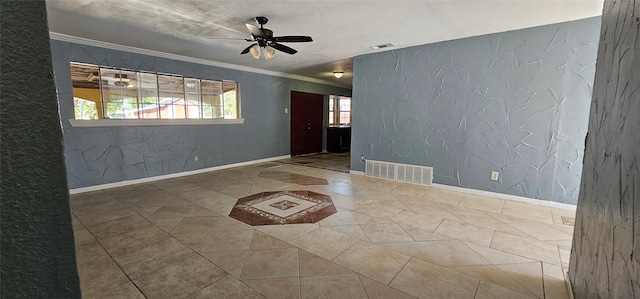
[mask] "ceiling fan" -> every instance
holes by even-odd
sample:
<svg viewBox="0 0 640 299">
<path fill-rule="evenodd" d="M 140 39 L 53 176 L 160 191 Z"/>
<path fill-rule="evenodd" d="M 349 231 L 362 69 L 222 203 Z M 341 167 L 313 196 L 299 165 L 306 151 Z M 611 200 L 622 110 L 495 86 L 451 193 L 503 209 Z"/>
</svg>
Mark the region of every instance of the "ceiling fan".
<svg viewBox="0 0 640 299">
<path fill-rule="evenodd" d="M 263 27 L 268 22 L 268 18 L 263 16 L 259 16 L 254 19 L 260 27 L 253 24 L 245 24 L 251 34 L 252 39 L 245 39 L 245 41 L 254 42 L 254 43 L 243 50 L 240 54 L 245 54 L 250 53 L 253 58 L 259 59 L 262 52 L 267 61 L 275 56 L 275 49 L 292 55 L 298 52 L 296 50 L 280 43 L 297 42 L 313 42 L 312 38 L 309 36 L 273 36 L 273 31 Z"/>
</svg>

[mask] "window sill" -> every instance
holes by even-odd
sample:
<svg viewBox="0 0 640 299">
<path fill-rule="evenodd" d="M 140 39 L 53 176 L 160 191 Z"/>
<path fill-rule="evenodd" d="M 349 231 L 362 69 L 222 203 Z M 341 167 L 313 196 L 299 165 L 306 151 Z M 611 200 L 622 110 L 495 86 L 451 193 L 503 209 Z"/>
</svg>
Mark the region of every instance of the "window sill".
<svg viewBox="0 0 640 299">
<path fill-rule="evenodd" d="M 124 126 L 128 127 L 143 126 L 173 126 L 202 125 L 225 124 L 243 124 L 245 119 L 148 119 L 144 120 L 130 119 L 110 119 L 88 120 L 68 119 L 72 127 L 120 127 Z"/>
</svg>

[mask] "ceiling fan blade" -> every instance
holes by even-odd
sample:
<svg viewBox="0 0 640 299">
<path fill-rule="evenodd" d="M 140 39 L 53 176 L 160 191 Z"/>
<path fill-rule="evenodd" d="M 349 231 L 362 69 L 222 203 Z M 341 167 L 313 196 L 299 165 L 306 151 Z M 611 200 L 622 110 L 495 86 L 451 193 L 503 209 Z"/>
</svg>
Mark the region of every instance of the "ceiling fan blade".
<svg viewBox="0 0 640 299">
<path fill-rule="evenodd" d="M 251 34 L 255 36 L 264 37 L 264 34 L 262 30 L 258 27 L 252 24 L 245 24 L 248 29 L 251 33 Z"/>
<path fill-rule="evenodd" d="M 244 49 L 240 54 L 245 54 L 249 53 L 250 49 L 254 46 L 258 44 L 256 43 L 253 44 Z"/>
<path fill-rule="evenodd" d="M 313 41 L 311 37 L 309 36 L 282 36 L 278 37 L 274 37 L 275 41 L 278 42 L 311 42 Z"/>
<path fill-rule="evenodd" d="M 298 51 L 287 46 L 276 43 L 271 43 L 270 46 L 277 50 L 290 54 L 294 55 Z"/>
</svg>

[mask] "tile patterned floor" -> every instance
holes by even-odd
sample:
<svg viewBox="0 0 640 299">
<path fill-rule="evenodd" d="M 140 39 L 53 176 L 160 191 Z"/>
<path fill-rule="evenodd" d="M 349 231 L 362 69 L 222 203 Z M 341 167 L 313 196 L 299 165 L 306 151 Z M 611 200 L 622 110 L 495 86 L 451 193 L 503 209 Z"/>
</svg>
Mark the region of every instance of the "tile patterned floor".
<svg viewBox="0 0 640 299">
<path fill-rule="evenodd" d="M 71 197 L 78 266 L 84 298 L 507 298 L 568 298 L 563 278 L 572 239 L 573 226 L 566 225 L 576 212 L 362 177 L 333 171 L 274 162 L 273 166 L 255 165 L 132 186 L 75 195 Z M 331 196 L 337 212 L 316 223 L 250 226 L 228 216 L 239 198 L 263 192 L 307 190 Z M 327 185 L 301 185 L 260 176 L 261 172 L 275 170 L 327 180 Z"/>
<path fill-rule="evenodd" d="M 337 171 L 347 173 L 349 173 L 350 167 L 350 153 L 321 153 L 309 155 L 292 157 L 288 159 L 279 160 L 278 162 L 283 163 L 291 164 L 310 167 Z"/>
</svg>

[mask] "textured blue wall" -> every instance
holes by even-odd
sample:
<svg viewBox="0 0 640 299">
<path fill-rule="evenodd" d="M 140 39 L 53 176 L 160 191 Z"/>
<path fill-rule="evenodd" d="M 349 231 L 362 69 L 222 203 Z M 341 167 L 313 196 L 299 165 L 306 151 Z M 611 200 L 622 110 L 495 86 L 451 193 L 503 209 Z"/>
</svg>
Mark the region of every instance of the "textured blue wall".
<svg viewBox="0 0 640 299">
<path fill-rule="evenodd" d="M 364 165 L 358 160 L 361 153 L 368 159 L 429 166 L 434 167 L 434 182 L 444 184 L 573 204 L 577 201 L 599 36 L 600 17 L 438 43 L 354 57 L 352 154 L 351 165 L 352 170 L 364 171 Z M 490 171 L 500 171 L 500 179 L 496 182 L 490 180 Z"/>
<path fill-rule="evenodd" d="M 142 178 L 199 169 L 290 154 L 290 116 L 283 111 L 289 106 L 291 90 L 323 94 L 351 95 L 351 90 L 337 87 L 278 77 L 221 68 L 156 57 L 52 40 L 51 42 L 56 84 L 58 91 L 64 136 L 69 188 L 75 188 Z M 241 100 L 241 113 L 245 124 L 231 125 L 83 128 L 72 128 L 67 120 L 74 118 L 71 81 L 69 65 L 71 61 L 139 70 L 177 74 L 206 79 L 221 79 L 238 81 Z M 199 161 L 194 162 L 194 155 L 199 156 Z"/>
</svg>

